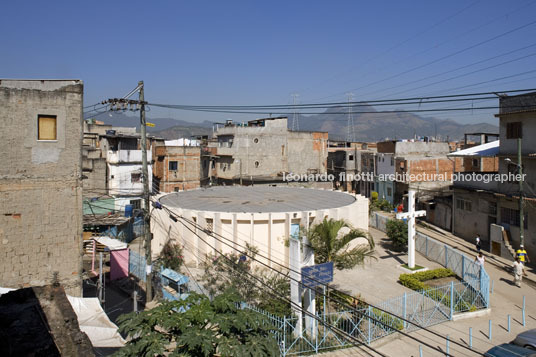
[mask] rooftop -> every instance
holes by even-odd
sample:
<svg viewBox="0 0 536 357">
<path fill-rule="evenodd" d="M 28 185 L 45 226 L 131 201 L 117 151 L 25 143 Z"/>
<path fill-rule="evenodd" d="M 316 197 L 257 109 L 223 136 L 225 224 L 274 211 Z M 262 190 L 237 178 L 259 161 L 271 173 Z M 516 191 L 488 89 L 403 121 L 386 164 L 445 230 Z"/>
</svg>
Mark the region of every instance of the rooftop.
<svg viewBox="0 0 536 357">
<path fill-rule="evenodd" d="M 491 142 L 480 145 L 474 146 L 466 149 L 453 152 L 446 156 L 453 157 L 469 157 L 473 156 L 482 157 L 493 157 L 499 155 L 499 150 L 500 140 L 495 141 Z"/>
<path fill-rule="evenodd" d="M 172 193 L 160 198 L 161 203 L 168 206 L 201 211 L 258 213 L 279 212 L 290 212 L 309 211 L 347 206 L 355 202 L 356 198 L 348 193 L 291 187 L 241 186 L 220 186 L 210 188 Z"/>
</svg>

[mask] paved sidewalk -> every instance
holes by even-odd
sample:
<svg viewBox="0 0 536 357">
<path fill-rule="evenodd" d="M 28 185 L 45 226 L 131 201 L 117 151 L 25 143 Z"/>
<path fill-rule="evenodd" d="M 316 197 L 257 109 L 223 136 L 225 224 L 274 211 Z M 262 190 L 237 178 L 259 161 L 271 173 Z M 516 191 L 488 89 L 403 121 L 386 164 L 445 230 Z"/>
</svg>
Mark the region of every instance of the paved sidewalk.
<svg viewBox="0 0 536 357">
<path fill-rule="evenodd" d="M 427 222 L 425 224 L 431 228 L 426 228 L 421 226 L 417 226 L 417 231 L 421 232 L 429 236 L 471 256 L 476 257 L 477 253 L 475 246 L 472 242 L 469 242 Z M 486 266 L 491 265 L 509 272 L 513 262 L 512 260 L 492 254 L 482 249 L 481 251 L 485 257 Z M 530 263 L 526 268 L 527 276 L 523 278 L 523 281 L 536 289 L 536 268 Z"/>
<path fill-rule="evenodd" d="M 525 278 L 520 289 L 513 284 L 513 277 L 509 269 L 504 268 L 511 266 L 512 261 L 483 252 L 486 256 L 485 268 L 494 284 L 494 289 L 490 297 L 491 309 L 483 312 L 484 316 L 473 316 L 469 318 L 455 321 L 451 321 L 430 327 L 429 330 L 439 333 L 440 337 L 423 330 L 413 331 L 409 335 L 421 341 L 416 341 L 408 337 L 396 334 L 372 343 L 373 348 L 388 356 L 419 356 L 419 346 L 421 346 L 425 357 L 432 356 L 441 356 L 445 354 L 424 345 L 426 343 L 445 352 L 446 346 L 446 335 L 450 340 L 450 356 L 478 356 L 482 353 L 499 344 L 511 342 L 516 335 L 526 330 L 536 328 L 536 291 L 531 284 L 536 280 L 536 275 L 531 268 L 528 273 L 531 282 Z M 393 266 L 391 259 L 386 259 L 381 263 L 372 263 L 362 271 L 354 271 L 354 277 L 350 274 L 340 277 L 346 286 L 352 286 L 352 292 L 361 292 L 363 296 L 382 296 L 385 291 L 395 292 L 392 279 L 385 277 L 378 281 L 379 271 L 389 272 L 390 268 L 378 267 L 385 264 Z M 438 240 L 471 256 L 476 256 L 473 244 L 446 232 L 419 227 L 418 230 Z M 326 357 L 353 356 L 365 356 L 367 349 L 363 347 L 338 350 L 321 354 Z M 382 245 L 375 238 L 385 234 L 372 228 L 370 230 L 376 241 L 378 247 Z M 526 303 L 525 327 L 522 324 L 522 306 L 524 296 Z M 473 350 L 468 348 L 470 327 L 472 330 Z M 417 262 L 424 258 L 426 263 L 421 265 L 430 266 L 432 262 L 428 261 L 418 253 Z M 511 330 L 507 331 L 507 315 L 511 317 Z M 378 270 L 377 274 L 362 274 L 370 270 Z M 407 261 L 407 256 L 403 254 L 397 256 L 403 261 Z M 374 283 L 377 287 L 375 291 L 370 287 Z M 491 336 L 489 336 L 489 328 L 491 320 Z M 337 282 L 339 272 L 334 275 Z M 462 346 L 454 344 L 459 342 Z"/>
</svg>

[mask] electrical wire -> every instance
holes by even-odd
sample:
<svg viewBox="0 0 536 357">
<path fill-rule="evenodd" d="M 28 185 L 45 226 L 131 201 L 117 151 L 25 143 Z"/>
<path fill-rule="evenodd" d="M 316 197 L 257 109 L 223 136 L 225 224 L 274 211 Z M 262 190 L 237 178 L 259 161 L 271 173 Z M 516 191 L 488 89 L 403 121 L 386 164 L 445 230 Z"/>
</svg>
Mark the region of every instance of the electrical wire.
<svg viewBox="0 0 536 357">
<path fill-rule="evenodd" d="M 416 326 L 437 336 L 441 336 L 440 334 L 419 325 L 402 317 L 396 315 L 391 312 L 369 303 L 370 306 Z M 204 228 L 198 226 L 198 224 L 189 220 L 184 217 L 177 215 L 166 207 L 163 204 L 162 206 L 170 215 L 174 215 L 175 217 L 192 225 L 206 232 Z M 327 298 L 338 303 L 348 307 L 357 313 L 356 308 L 338 299 L 326 295 Z M 237 248 L 215 237 L 216 233 L 210 231 L 210 236 L 233 249 L 238 250 Z M 281 274 L 278 270 L 271 267 L 254 257 L 249 257 L 264 266 L 272 270 Z M 479 354 L 479 352 L 471 349 L 464 345 L 455 341 L 452 341 L 453 343 L 470 350 L 475 353 Z M 190 229 L 189 230 L 211 248 L 215 249 L 204 240 L 196 233 Z M 309 288 L 301 282 L 291 277 L 288 277 L 306 288 Z M 327 285 L 320 282 L 312 277 L 308 277 L 310 280 L 315 281 L 321 285 Z M 406 333 L 401 331 L 396 331 L 413 339 L 415 338 Z M 291 271 L 294 271 L 292 269 L 285 267 L 281 264 L 273 261 L 275 263 Z M 437 350 L 437 349 L 425 343 L 422 343 L 433 349 Z M 378 320 L 372 319 L 386 326 L 386 324 Z M 258 255 L 270 261 L 270 259 L 259 254 Z M 240 246 L 240 243 L 232 242 L 237 245 Z M 226 241 L 228 239 L 222 236 Z M 322 293 L 318 292 L 318 294 L 323 295 Z M 331 289 L 337 291 L 339 290 Z"/>
</svg>

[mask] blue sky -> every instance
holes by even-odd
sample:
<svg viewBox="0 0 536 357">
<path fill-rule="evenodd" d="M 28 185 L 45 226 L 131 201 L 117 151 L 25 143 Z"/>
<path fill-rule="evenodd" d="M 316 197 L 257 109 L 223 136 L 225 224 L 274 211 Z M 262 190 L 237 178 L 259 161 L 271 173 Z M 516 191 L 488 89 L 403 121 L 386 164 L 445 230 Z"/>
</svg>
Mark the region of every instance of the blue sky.
<svg viewBox="0 0 536 357">
<path fill-rule="evenodd" d="M 536 87 L 536 1 L 329 1 L 50 1 L 4 1 L 0 15 L 1 47 L 0 78 L 81 78 L 85 84 L 85 104 L 89 105 L 110 97 L 120 97 L 136 86 L 138 80 L 145 80 L 146 98 L 149 102 L 176 104 L 270 104 L 291 103 L 291 93 L 299 93 L 301 102 L 346 101 L 345 93 L 352 90 L 356 100 L 366 100 L 488 91 Z M 215 120 L 239 116 L 228 114 L 201 114 L 153 108 L 151 115 L 172 117 L 190 121 Z M 485 122 L 496 123 L 491 111 L 485 112 L 437 114 L 440 118 L 450 118 L 466 123 Z M 473 105 L 493 105 L 497 102 L 473 103 Z"/>
</svg>

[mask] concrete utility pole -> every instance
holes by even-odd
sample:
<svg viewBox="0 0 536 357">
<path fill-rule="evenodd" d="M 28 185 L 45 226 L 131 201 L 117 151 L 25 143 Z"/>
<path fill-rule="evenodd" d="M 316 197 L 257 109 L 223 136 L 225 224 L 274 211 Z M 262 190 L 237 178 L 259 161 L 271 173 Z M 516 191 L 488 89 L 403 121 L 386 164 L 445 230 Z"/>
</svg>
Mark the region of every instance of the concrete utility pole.
<svg viewBox="0 0 536 357">
<path fill-rule="evenodd" d="M 142 167 L 144 208 L 144 228 L 145 244 L 146 266 L 146 302 L 152 301 L 152 268 L 151 245 L 150 216 L 149 176 L 148 175 L 147 149 L 146 128 L 145 106 L 144 99 L 144 86 L 143 81 L 138 82 L 139 89 L 140 117 L 141 147 L 142 151 Z"/>
<path fill-rule="evenodd" d="M 521 178 L 519 181 L 519 202 L 520 224 L 519 230 L 520 234 L 520 246 L 524 246 L 524 220 L 523 187 L 523 178 L 522 155 L 522 139 L 518 137 L 517 141 L 518 147 L 518 168 Z"/>
</svg>

